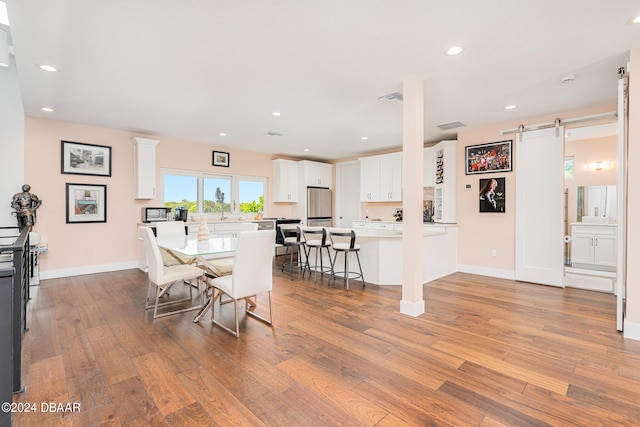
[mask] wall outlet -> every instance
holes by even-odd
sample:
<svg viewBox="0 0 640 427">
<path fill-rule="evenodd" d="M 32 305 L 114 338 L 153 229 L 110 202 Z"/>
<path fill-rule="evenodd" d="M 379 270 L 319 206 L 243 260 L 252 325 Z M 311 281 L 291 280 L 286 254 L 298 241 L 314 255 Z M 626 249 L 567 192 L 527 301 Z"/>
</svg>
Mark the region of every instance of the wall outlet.
<svg viewBox="0 0 640 427">
<path fill-rule="evenodd" d="M 491 255 L 492 257 L 496 257 L 497 255 L 497 250 L 495 249 L 491 249 Z"/>
<path fill-rule="evenodd" d="M 471 190 L 472 188 L 472 184 L 465 184 L 465 190 Z"/>
</svg>

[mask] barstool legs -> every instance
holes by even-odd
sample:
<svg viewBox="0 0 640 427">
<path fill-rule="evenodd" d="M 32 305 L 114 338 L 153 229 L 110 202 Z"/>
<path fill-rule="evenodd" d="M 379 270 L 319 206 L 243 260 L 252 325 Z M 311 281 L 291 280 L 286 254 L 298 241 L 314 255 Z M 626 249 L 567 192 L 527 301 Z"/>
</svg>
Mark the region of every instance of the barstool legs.
<svg viewBox="0 0 640 427">
<path fill-rule="evenodd" d="M 340 277 L 341 276 L 336 276 L 336 273 L 343 273 L 343 277 L 340 278 L 345 278 L 345 286 L 346 290 L 349 290 L 349 282 L 351 273 L 349 270 L 349 261 L 348 256 L 351 252 L 355 253 L 358 264 L 360 274 L 358 276 L 355 272 L 353 273 L 357 275 L 353 278 L 360 278 L 362 282 L 362 287 L 365 288 L 365 283 L 361 265 L 359 257 L 358 251 L 335 251 L 335 255 L 332 264 L 331 269 L 331 276 L 330 281 L 332 278 L 335 282 L 336 277 Z M 344 272 L 335 272 L 335 264 L 336 266 L 338 252 L 342 252 L 344 255 Z"/>
</svg>

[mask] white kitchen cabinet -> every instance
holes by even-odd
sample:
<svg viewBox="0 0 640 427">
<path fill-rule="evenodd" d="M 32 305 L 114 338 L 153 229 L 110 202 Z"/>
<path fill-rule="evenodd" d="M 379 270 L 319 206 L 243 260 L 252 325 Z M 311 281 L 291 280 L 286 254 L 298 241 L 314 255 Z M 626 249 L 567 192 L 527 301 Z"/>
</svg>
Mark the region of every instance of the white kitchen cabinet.
<svg viewBox="0 0 640 427">
<path fill-rule="evenodd" d="M 137 137 L 132 138 L 134 145 L 134 195 L 135 199 L 152 199 L 156 198 L 156 146 L 160 141 Z"/>
<path fill-rule="evenodd" d="M 402 201 L 402 153 L 394 153 L 390 154 L 360 158 L 361 184 L 361 201 L 365 202 L 398 201 Z"/>
<path fill-rule="evenodd" d="M 380 167 L 379 160 L 376 155 L 371 157 L 363 158 L 359 158 L 360 164 L 360 173 L 361 177 L 360 182 L 361 187 L 360 190 L 360 200 L 363 202 L 379 201 L 380 187 L 380 175 L 379 171 Z"/>
<path fill-rule="evenodd" d="M 433 146 L 434 168 L 434 217 L 435 222 L 444 223 L 456 223 L 456 159 L 457 141 L 453 140 L 449 141 L 443 141 Z"/>
<path fill-rule="evenodd" d="M 423 149 L 423 187 L 434 187 L 434 151 L 432 147 L 428 147 Z"/>
<path fill-rule="evenodd" d="M 616 226 L 607 224 L 572 223 L 571 228 L 572 232 L 571 239 L 571 255 L 572 267 L 609 271 L 615 271 L 617 258 L 616 253 L 617 245 Z"/>
<path fill-rule="evenodd" d="M 273 183 L 272 187 L 273 193 L 273 202 L 298 202 L 298 189 L 299 183 L 298 162 L 284 159 L 276 159 L 272 161 L 273 171 Z"/>
<path fill-rule="evenodd" d="M 317 187 L 332 188 L 332 176 L 333 166 L 332 164 L 310 161 L 298 161 L 300 178 L 304 185 L 304 187 L 312 186 L 313 187 Z"/>
</svg>

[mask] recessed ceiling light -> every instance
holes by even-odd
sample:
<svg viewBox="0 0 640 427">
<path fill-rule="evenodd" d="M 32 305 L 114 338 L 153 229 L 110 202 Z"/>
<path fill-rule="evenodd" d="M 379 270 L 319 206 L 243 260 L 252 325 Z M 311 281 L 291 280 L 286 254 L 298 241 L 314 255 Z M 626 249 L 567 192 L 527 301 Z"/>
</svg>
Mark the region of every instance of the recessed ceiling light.
<svg viewBox="0 0 640 427">
<path fill-rule="evenodd" d="M 512 110 L 516 108 L 516 105 L 508 105 L 503 108 L 506 110 Z"/>
<path fill-rule="evenodd" d="M 41 110 L 45 112 L 54 112 L 54 109 L 53 109 L 49 107 L 42 107 Z"/>
<path fill-rule="evenodd" d="M 42 64 L 38 66 L 41 69 L 48 72 L 58 72 L 58 69 L 55 67 L 50 65 L 44 64 Z"/>
<path fill-rule="evenodd" d="M 459 46 L 454 46 L 447 50 L 446 54 L 450 56 L 454 56 L 460 54 L 463 50 L 463 48 Z"/>
<path fill-rule="evenodd" d="M 368 140 L 368 137 L 367 136 L 363 136 L 359 139 L 364 140 Z"/>
<path fill-rule="evenodd" d="M 640 15 L 636 16 L 636 17 L 632 19 L 631 23 L 635 24 L 640 23 Z"/>
<path fill-rule="evenodd" d="M 271 113 L 273 117 L 274 116 L 279 116 L 282 114 L 280 113 L 281 112 L 275 111 Z"/>
<path fill-rule="evenodd" d="M 307 152 L 311 151 L 310 150 L 309 148 L 306 148 L 302 151 Z"/>
<path fill-rule="evenodd" d="M 223 132 L 221 132 L 220 131 L 219 136 L 223 137 L 227 136 L 227 133 Z"/>
</svg>

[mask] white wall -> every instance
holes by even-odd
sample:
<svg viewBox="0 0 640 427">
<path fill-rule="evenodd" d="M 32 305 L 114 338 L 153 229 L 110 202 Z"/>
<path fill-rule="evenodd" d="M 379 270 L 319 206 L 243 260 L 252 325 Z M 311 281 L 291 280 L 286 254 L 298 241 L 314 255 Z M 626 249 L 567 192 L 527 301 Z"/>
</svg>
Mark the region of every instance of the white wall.
<svg viewBox="0 0 640 427">
<path fill-rule="evenodd" d="M 0 204 L 0 226 L 13 226 L 18 225 L 15 216 L 11 214 L 13 210 L 10 206 L 13 194 L 20 192 L 24 179 L 24 114 L 20 91 L 15 64 L 9 69 L 0 68 Z"/>
</svg>

